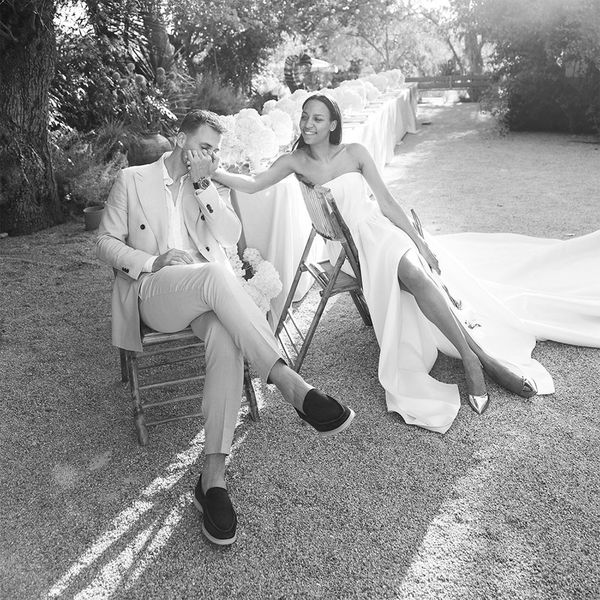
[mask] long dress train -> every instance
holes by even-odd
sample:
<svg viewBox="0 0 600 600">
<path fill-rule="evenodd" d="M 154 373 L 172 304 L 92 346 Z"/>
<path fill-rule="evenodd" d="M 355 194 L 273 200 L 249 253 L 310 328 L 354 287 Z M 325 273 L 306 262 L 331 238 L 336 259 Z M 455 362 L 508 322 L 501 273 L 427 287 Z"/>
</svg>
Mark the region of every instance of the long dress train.
<svg viewBox="0 0 600 600">
<path fill-rule="evenodd" d="M 600 236 L 595 234 L 574 240 L 569 259 L 565 255 L 564 242 L 504 234 L 458 234 L 449 236 L 425 236 L 438 257 L 444 281 L 453 296 L 462 302 L 458 316 L 478 345 L 493 357 L 513 364 L 536 383 L 539 394 L 553 394 L 554 386 L 551 377 L 544 367 L 530 356 L 537 338 L 586 345 L 600 345 L 600 283 L 588 275 L 596 271 Z M 407 423 L 442 433 L 448 430 L 461 407 L 457 385 L 441 383 L 429 375 L 439 350 L 451 356 L 460 357 L 454 347 L 421 312 L 411 294 L 400 289 L 397 278 L 398 263 L 406 251 L 415 247 L 409 237 L 382 214 L 361 173 L 351 172 L 340 176 L 322 185 L 330 189 L 355 241 L 360 259 L 364 291 L 380 350 L 378 375 L 386 394 L 387 409 L 400 414 Z M 330 259 L 334 260 L 339 249 L 329 244 Z M 573 260 L 580 266 L 574 270 Z"/>
</svg>

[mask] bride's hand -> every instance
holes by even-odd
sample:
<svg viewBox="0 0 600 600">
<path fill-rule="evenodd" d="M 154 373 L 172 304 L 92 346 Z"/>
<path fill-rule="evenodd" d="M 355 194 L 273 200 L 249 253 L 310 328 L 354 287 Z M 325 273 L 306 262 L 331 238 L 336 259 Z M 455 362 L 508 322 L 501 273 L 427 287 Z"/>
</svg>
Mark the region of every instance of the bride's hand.
<svg viewBox="0 0 600 600">
<path fill-rule="evenodd" d="M 434 271 L 440 274 L 441 272 L 439 265 L 438 260 L 436 256 L 425 241 L 421 239 L 421 242 L 418 247 L 420 253 L 432 269 Z"/>
</svg>

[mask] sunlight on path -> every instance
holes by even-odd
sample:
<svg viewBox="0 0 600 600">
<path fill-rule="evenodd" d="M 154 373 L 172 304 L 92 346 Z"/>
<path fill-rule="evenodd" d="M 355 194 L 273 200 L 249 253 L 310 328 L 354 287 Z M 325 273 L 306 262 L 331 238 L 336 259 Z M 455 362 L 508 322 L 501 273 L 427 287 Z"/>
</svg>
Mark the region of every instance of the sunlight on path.
<svg viewBox="0 0 600 600">
<path fill-rule="evenodd" d="M 448 499 L 442 503 L 435 519 L 431 522 L 413 561 L 403 579 L 398 598 L 409 600 L 440 598 L 471 598 L 473 590 L 487 589 L 490 598 L 509 598 L 514 590 L 521 590 L 523 597 L 540 598 L 536 578 L 540 576 L 535 567 L 537 556 L 526 537 L 505 526 L 506 514 L 496 506 L 500 465 L 483 460 L 480 465 L 470 470 L 468 474 L 457 481 L 455 488 L 455 498 Z M 499 559 L 503 563 L 502 576 L 500 581 L 493 566 Z"/>
<path fill-rule="evenodd" d="M 179 495 L 169 512 L 164 516 L 160 498 L 155 497 L 160 493 L 172 489 L 199 458 L 204 447 L 205 435 L 203 429 L 190 443 L 189 448 L 175 456 L 174 460 L 165 470 L 165 474 L 154 479 L 125 510 L 115 517 L 110 525 L 53 586 L 48 593 L 47 598 L 59 598 L 73 584 L 75 579 L 87 569 L 93 569 L 94 565 L 111 546 L 133 531 L 135 526 L 142 528 L 118 555 L 99 568 L 99 572 L 88 586 L 73 596 L 75 600 L 102 599 L 110 598 L 117 589 L 129 589 L 140 577 L 164 547 L 182 518 L 185 510 L 192 504 L 192 493 L 187 491 Z M 148 526 L 137 524 L 152 508 L 159 513 Z M 236 440 L 227 459 L 227 463 L 244 441 L 247 432 Z M 260 386 L 255 386 L 259 408 L 265 403 L 260 390 Z M 236 430 L 242 422 L 238 419 Z"/>
</svg>

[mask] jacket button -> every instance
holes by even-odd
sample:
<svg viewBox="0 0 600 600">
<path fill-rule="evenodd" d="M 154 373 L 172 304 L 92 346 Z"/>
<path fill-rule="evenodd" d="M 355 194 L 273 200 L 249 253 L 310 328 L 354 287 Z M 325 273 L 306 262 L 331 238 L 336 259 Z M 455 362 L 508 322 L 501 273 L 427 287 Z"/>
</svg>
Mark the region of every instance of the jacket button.
<svg viewBox="0 0 600 600">
<path fill-rule="evenodd" d="M 144 230 L 146 226 L 144 225 L 146 224 L 141 224 L 140 227 L 141 230 Z"/>
<path fill-rule="evenodd" d="M 206 207 L 209 212 L 209 213 L 213 213 L 213 210 L 210 204 L 207 204 Z"/>
<path fill-rule="evenodd" d="M 130 272 L 129 271 L 129 269 L 125 267 L 122 267 L 122 271 L 126 273 Z"/>
<path fill-rule="evenodd" d="M 202 221 L 205 221 L 206 219 L 204 215 L 200 215 L 202 216 L 200 217 Z"/>
<path fill-rule="evenodd" d="M 208 251 L 210 251 L 210 247 L 206 246 L 205 249 Z"/>
</svg>

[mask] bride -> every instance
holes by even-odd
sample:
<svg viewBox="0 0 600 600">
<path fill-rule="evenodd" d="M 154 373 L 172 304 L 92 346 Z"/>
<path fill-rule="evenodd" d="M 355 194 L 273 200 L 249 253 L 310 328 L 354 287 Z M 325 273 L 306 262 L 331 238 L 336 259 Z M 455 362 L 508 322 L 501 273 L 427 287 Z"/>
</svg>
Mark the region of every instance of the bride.
<svg viewBox="0 0 600 600">
<path fill-rule="evenodd" d="M 300 121 L 301 135 L 292 152 L 282 155 L 265 171 L 252 176 L 233 174 L 217 168 L 212 176 L 215 180 L 234 189 L 249 193 L 260 191 L 294 173 L 301 179 L 330 189 L 351 232 L 358 249 L 365 295 L 380 348 L 379 379 L 385 390 L 388 410 L 399 412 L 406 422 L 439 432 L 447 431 L 461 406 L 457 386 L 438 382 L 429 375 L 439 349 L 447 354 L 460 357 L 465 372 L 469 403 L 478 414 L 484 413 L 489 401 L 482 365 L 490 377 L 523 396 L 553 392 L 552 380 L 546 370 L 530 356 L 535 339 L 514 314 L 468 277 L 450 254 L 435 246 L 435 240 L 413 225 L 400 205 L 390 193 L 368 151 L 360 144 L 341 144 L 342 122 L 339 108 L 334 100 L 325 95 L 316 94 L 308 97 L 303 105 Z M 462 304 L 450 297 L 444 284 L 460 289 Z M 439 279 L 443 270 L 444 285 Z"/>
</svg>

